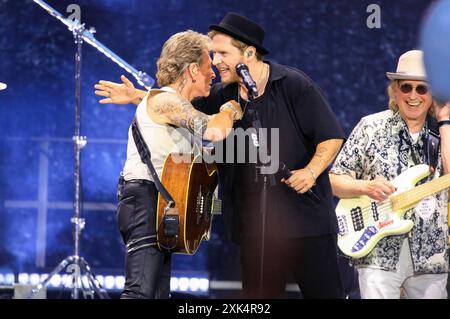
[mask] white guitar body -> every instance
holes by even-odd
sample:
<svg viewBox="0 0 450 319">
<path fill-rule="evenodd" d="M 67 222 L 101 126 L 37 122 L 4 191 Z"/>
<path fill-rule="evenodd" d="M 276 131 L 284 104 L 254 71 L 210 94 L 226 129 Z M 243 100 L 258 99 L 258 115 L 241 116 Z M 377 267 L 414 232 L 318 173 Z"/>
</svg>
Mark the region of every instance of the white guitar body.
<svg viewBox="0 0 450 319">
<path fill-rule="evenodd" d="M 418 182 L 430 174 L 428 165 L 420 164 L 408 169 L 393 180 L 392 183 L 398 190 L 385 201 L 378 203 L 366 196 L 362 196 L 357 198 L 345 199 L 340 200 L 336 208 L 337 217 L 339 228 L 338 241 L 338 245 L 342 252 L 347 255 L 354 258 L 360 258 L 368 254 L 373 249 L 380 239 L 390 235 L 395 235 L 407 233 L 413 228 L 413 221 L 403 219 L 404 214 L 410 209 L 416 206 L 419 201 L 396 207 L 391 200 L 397 194 L 413 189 Z"/>
</svg>

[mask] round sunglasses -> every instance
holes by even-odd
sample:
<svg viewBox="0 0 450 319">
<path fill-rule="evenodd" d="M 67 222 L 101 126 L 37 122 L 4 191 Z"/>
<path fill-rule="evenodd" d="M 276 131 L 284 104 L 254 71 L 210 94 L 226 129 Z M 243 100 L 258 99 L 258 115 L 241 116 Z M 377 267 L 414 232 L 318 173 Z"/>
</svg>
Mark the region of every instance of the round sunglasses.
<svg viewBox="0 0 450 319">
<path fill-rule="evenodd" d="M 415 89 L 416 93 L 420 95 L 424 95 L 428 93 L 428 86 L 426 85 L 420 84 L 415 87 Z M 400 85 L 400 89 L 402 93 L 406 94 L 410 93 L 413 89 L 414 88 L 413 85 L 406 83 Z"/>
</svg>

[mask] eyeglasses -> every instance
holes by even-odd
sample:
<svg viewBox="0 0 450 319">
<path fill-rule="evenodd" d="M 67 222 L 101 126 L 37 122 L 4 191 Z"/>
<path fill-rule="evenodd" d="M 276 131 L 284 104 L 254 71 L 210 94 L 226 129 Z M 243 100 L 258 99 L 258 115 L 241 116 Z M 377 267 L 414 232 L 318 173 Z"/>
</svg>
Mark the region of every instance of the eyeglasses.
<svg viewBox="0 0 450 319">
<path fill-rule="evenodd" d="M 428 86 L 421 84 L 419 86 L 418 84 L 415 88 L 416 93 L 420 95 L 424 95 L 428 93 Z M 405 83 L 399 86 L 402 93 L 406 94 L 410 93 L 413 89 L 413 87 L 411 84 Z"/>
</svg>

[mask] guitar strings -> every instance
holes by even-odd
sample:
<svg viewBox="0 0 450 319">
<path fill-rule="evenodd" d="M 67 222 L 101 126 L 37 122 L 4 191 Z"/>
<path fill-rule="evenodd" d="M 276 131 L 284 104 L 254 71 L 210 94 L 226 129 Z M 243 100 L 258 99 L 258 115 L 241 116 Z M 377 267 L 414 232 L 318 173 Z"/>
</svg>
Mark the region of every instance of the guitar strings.
<svg viewBox="0 0 450 319">
<path fill-rule="evenodd" d="M 450 178 L 445 175 L 433 181 L 417 186 L 420 190 L 418 192 L 419 196 L 420 195 L 428 194 L 430 185 L 426 188 L 420 186 L 434 182 L 433 186 L 439 188 L 443 185 L 447 185 L 447 179 Z M 367 220 L 371 216 L 373 220 L 375 220 L 373 217 L 372 204 L 366 206 L 361 209 L 361 216 Z M 391 202 L 390 200 L 380 204 L 376 204 L 378 213 L 384 213 L 384 211 L 389 205 L 392 210 Z M 397 198 L 405 200 L 412 195 L 408 193 L 412 190 L 408 190 L 396 195 Z M 351 212 L 347 212 L 341 215 L 347 216 L 349 214 L 353 222 L 353 218 Z M 413 195 L 417 196 L 417 191 L 417 189 Z"/>
<path fill-rule="evenodd" d="M 361 215 L 365 218 L 369 218 L 369 214 L 372 213 L 372 208 L 371 204 L 370 205 L 364 206 L 361 210 Z M 376 204 L 377 206 L 377 212 L 379 209 L 382 210 L 382 211 L 388 207 L 386 206 L 392 206 L 391 205 L 390 201 L 387 201 L 380 204 Z M 350 213 L 346 213 L 343 215 L 347 215 Z M 395 195 L 397 196 L 401 195 L 399 194 L 400 195 Z M 370 202 L 372 203 L 374 202 Z M 389 207 L 391 208 L 393 207 Z M 351 213 L 350 214 L 351 216 Z"/>
<path fill-rule="evenodd" d="M 371 204 L 366 206 L 365 206 L 361 209 L 362 215 L 363 217 L 368 218 L 368 216 L 371 212 L 372 208 Z M 377 206 L 377 210 L 379 209 L 383 210 L 388 207 L 385 206 L 391 206 L 390 200 L 388 201 L 383 202 L 380 204 L 376 204 Z M 399 194 L 395 196 L 399 196 L 403 194 Z M 346 215 L 349 213 L 345 214 Z M 372 201 L 371 203 L 373 203 Z"/>
</svg>

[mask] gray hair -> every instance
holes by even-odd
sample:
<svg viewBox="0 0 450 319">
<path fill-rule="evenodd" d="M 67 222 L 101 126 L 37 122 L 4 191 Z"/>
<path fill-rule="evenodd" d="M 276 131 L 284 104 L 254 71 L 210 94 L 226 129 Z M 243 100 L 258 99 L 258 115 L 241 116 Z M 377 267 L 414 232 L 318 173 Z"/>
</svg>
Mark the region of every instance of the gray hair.
<svg viewBox="0 0 450 319">
<path fill-rule="evenodd" d="M 397 86 L 398 88 L 398 81 L 392 80 L 394 81 L 391 81 L 387 88 L 387 92 L 389 99 L 389 109 L 393 111 L 394 113 L 398 111 L 398 106 L 395 100 L 394 91 L 394 86 Z"/>
<path fill-rule="evenodd" d="M 158 84 L 161 87 L 175 83 L 182 75 L 192 62 L 202 65 L 203 61 L 203 54 L 204 50 L 209 50 L 210 44 L 210 40 L 207 36 L 191 30 L 187 30 L 187 31 L 176 33 L 167 40 L 163 46 L 160 57 L 157 62 L 157 71 L 156 76 Z"/>
</svg>

